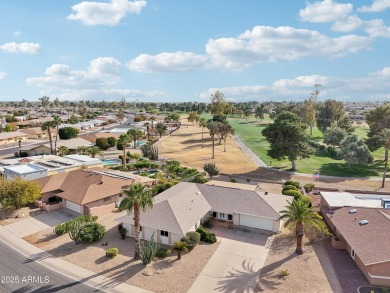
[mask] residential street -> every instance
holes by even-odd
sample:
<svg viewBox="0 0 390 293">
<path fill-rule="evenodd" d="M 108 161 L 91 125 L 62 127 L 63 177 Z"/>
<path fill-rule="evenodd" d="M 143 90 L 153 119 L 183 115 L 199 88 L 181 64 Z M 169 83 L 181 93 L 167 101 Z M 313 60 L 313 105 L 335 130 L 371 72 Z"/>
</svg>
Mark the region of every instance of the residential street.
<svg viewBox="0 0 390 293">
<path fill-rule="evenodd" d="M 80 293 L 87 292 L 103 292 L 99 290 L 80 283 L 57 273 L 35 262 L 29 260 L 25 257 L 3 243 L 0 243 L 0 250 L 1 259 L 0 266 L 0 292 L 3 293 L 15 292 L 13 293 L 38 292 L 67 292 L 72 293 L 76 292 Z"/>
</svg>

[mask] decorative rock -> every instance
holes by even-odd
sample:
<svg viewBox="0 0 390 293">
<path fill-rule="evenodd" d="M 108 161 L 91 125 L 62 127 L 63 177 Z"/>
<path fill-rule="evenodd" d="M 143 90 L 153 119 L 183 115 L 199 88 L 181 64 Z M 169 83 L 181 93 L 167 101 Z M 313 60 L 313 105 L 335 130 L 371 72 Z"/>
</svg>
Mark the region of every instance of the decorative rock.
<svg viewBox="0 0 390 293">
<path fill-rule="evenodd" d="M 153 275 L 153 271 L 151 270 L 145 270 L 141 273 L 145 276 L 152 276 Z"/>
</svg>

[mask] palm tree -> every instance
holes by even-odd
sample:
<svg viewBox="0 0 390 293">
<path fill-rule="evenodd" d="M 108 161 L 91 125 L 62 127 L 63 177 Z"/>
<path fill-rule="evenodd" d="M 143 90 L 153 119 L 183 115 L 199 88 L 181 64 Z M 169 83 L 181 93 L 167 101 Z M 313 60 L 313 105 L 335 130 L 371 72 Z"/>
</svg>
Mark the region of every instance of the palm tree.
<svg viewBox="0 0 390 293">
<path fill-rule="evenodd" d="M 127 210 L 129 214 L 133 213 L 134 226 L 135 236 L 135 246 L 134 259 L 136 260 L 140 259 L 140 217 L 141 217 L 140 213 L 141 207 L 145 213 L 147 208 L 153 208 L 153 195 L 150 189 L 138 183 L 134 183 L 136 184 L 130 185 L 128 189 L 122 192 L 127 196 L 121 202 L 119 208 L 120 211 Z"/>
<path fill-rule="evenodd" d="M 79 155 L 84 155 L 87 151 L 87 147 L 83 146 L 79 146 L 78 148 L 77 146 L 77 153 L 81 154 Z"/>
<path fill-rule="evenodd" d="M 136 147 L 136 143 L 138 138 L 141 138 L 143 134 L 141 130 L 135 129 L 129 129 L 127 132 L 127 134 L 133 138 L 134 146 L 135 149 Z"/>
<path fill-rule="evenodd" d="M 53 154 L 53 148 L 52 135 L 51 131 L 53 127 L 53 125 L 52 121 L 47 121 L 42 124 L 41 129 L 43 131 L 47 131 L 49 139 L 50 147 L 50 153 Z"/>
<path fill-rule="evenodd" d="M 390 129 L 383 129 L 380 135 L 381 135 L 381 141 L 383 142 L 383 146 L 385 150 L 385 163 L 382 181 L 382 186 L 380 187 L 384 188 L 388 164 L 388 154 L 390 146 Z"/>
<path fill-rule="evenodd" d="M 93 147 L 89 147 L 87 151 L 89 155 L 91 155 L 92 158 L 95 158 L 96 155 L 102 156 L 103 154 L 101 150 L 98 146 L 91 146 Z"/>
<path fill-rule="evenodd" d="M 173 248 L 176 252 L 177 250 L 178 255 L 177 259 L 179 260 L 181 259 L 181 255 L 183 251 L 184 253 L 188 252 L 187 244 L 184 242 L 182 242 L 178 241 L 180 242 L 175 242 L 173 246 Z"/>
<path fill-rule="evenodd" d="M 159 134 L 160 137 L 160 139 L 162 135 L 167 131 L 167 127 L 165 123 L 160 122 L 156 124 L 156 129 Z"/>
<path fill-rule="evenodd" d="M 266 111 L 265 105 L 262 102 L 260 105 L 256 107 L 255 112 L 255 117 L 256 119 L 260 119 L 261 122 L 264 118 L 264 115 Z"/>
<path fill-rule="evenodd" d="M 309 207 L 308 203 L 302 200 L 294 200 L 291 202 L 288 201 L 289 205 L 285 207 L 288 209 L 280 212 L 283 215 L 279 217 L 279 220 L 285 219 L 284 226 L 290 228 L 288 229 L 295 230 L 295 234 L 297 239 L 297 244 L 295 253 L 299 254 L 303 254 L 302 245 L 302 241 L 304 234 L 305 228 L 313 228 L 320 231 L 324 229 L 322 218 L 317 212 L 313 212 Z"/>
<path fill-rule="evenodd" d="M 58 149 L 59 154 L 60 156 L 64 156 L 68 154 L 69 153 L 69 149 L 65 146 L 60 146 Z"/>
<path fill-rule="evenodd" d="M 131 141 L 131 137 L 127 134 L 121 134 L 118 140 L 117 144 L 121 145 L 123 150 L 122 160 L 122 164 L 125 168 L 126 166 L 126 150 L 127 146 Z"/>
<path fill-rule="evenodd" d="M 150 123 L 149 122 L 145 122 L 144 125 L 145 127 L 146 125 L 147 138 L 149 141 L 150 137 Z"/>
<path fill-rule="evenodd" d="M 56 156 L 57 154 L 57 142 L 59 134 L 59 127 L 63 122 L 60 116 L 56 115 L 55 115 L 52 122 L 53 127 L 57 128 L 56 129 L 56 134 L 54 147 L 55 153 Z"/>
<path fill-rule="evenodd" d="M 199 123 L 199 127 L 203 128 L 202 129 L 202 149 L 204 146 L 204 140 L 203 136 L 204 128 L 207 127 L 207 122 L 205 118 L 200 118 Z"/>
<path fill-rule="evenodd" d="M 212 139 L 212 158 L 213 160 L 215 156 L 214 155 L 215 142 L 214 140 L 217 128 L 218 128 L 218 123 L 213 121 L 211 121 L 207 123 L 207 127 L 210 131 L 210 135 Z"/>
<path fill-rule="evenodd" d="M 156 119 L 156 117 L 154 116 L 152 116 L 148 119 L 152 122 L 152 130 L 154 127 L 154 122 Z"/>
</svg>

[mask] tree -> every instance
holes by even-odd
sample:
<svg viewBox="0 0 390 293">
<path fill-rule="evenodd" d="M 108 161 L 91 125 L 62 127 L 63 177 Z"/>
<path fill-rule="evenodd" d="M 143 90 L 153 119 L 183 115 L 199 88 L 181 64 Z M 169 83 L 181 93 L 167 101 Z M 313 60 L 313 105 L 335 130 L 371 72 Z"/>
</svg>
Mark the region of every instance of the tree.
<svg viewBox="0 0 390 293">
<path fill-rule="evenodd" d="M 125 115 L 122 109 L 119 109 L 119 110 L 116 116 L 117 116 L 118 120 L 121 121 L 125 118 Z"/>
<path fill-rule="evenodd" d="M 306 126 L 300 122 L 300 118 L 294 113 L 286 111 L 278 115 L 275 119 L 274 123 L 268 125 L 262 130 L 262 134 L 270 144 L 270 148 L 267 152 L 270 157 L 280 160 L 287 158 L 292 162 L 292 170 L 296 170 L 295 161 L 299 158 L 309 158 L 313 151 L 313 149 L 309 147 L 307 134 L 305 133 Z"/>
<path fill-rule="evenodd" d="M 52 132 L 53 125 L 52 121 L 47 121 L 42 124 L 41 129 L 43 131 L 47 131 L 48 137 L 49 137 L 50 149 L 50 153 L 53 154 L 53 149 L 52 134 L 51 130 Z"/>
<path fill-rule="evenodd" d="M 295 230 L 296 240 L 297 238 L 297 244 L 295 253 L 299 254 L 303 254 L 302 245 L 302 241 L 305 234 L 305 230 L 314 229 L 325 234 L 328 234 L 328 231 L 323 221 L 321 216 L 316 212 L 311 211 L 309 207 L 308 203 L 302 200 L 293 200 L 292 202 L 288 202 L 289 206 L 286 206 L 286 210 L 279 211 L 281 215 L 279 220 L 285 219 L 284 226 L 291 230 Z"/>
<path fill-rule="evenodd" d="M 204 138 L 203 136 L 204 128 L 207 127 L 207 123 L 205 118 L 200 118 L 199 123 L 199 127 L 203 128 L 202 129 L 202 149 L 204 146 Z"/>
<path fill-rule="evenodd" d="M 255 112 L 255 117 L 256 119 L 260 119 L 261 122 L 264 118 L 265 112 L 266 112 L 266 108 L 264 104 L 262 102 L 260 105 L 256 107 Z"/>
<path fill-rule="evenodd" d="M 93 158 L 95 158 L 96 155 L 102 156 L 103 154 L 101 150 L 98 146 L 91 146 L 93 147 L 89 147 L 88 150 L 88 154 Z"/>
<path fill-rule="evenodd" d="M 210 177 L 211 178 L 216 175 L 218 175 L 219 171 L 214 162 L 208 162 L 210 163 L 206 163 L 203 168 L 204 170 Z"/>
<path fill-rule="evenodd" d="M 127 196 L 120 202 L 119 210 L 127 210 L 129 214 L 133 214 L 135 237 L 135 248 L 134 259 L 136 260 L 140 259 L 140 221 L 141 213 L 140 215 L 141 207 L 145 213 L 147 208 L 153 208 L 153 197 L 152 193 L 150 189 L 138 183 L 130 185 L 128 189 L 122 192 Z"/>
<path fill-rule="evenodd" d="M 151 126 L 150 122 L 145 122 L 144 125 L 144 127 L 146 127 L 147 140 L 148 139 L 149 141 L 150 137 Z"/>
<path fill-rule="evenodd" d="M 142 137 L 143 134 L 141 130 L 135 129 L 129 129 L 127 132 L 128 135 L 132 137 L 134 145 L 134 147 L 135 149 L 137 145 L 136 143 L 138 139 Z"/>
<path fill-rule="evenodd" d="M 187 118 L 188 122 L 191 122 L 193 125 L 194 123 L 199 121 L 199 114 L 195 111 L 191 111 L 193 112 L 190 112 L 188 117 Z"/>
<path fill-rule="evenodd" d="M 324 143 L 328 145 L 332 145 L 333 147 L 338 146 L 340 146 L 341 142 L 346 136 L 347 134 L 345 130 L 338 127 L 337 123 L 334 123 L 328 128 L 324 134 L 323 141 Z"/>
<path fill-rule="evenodd" d="M 60 128 L 58 133 L 60 138 L 60 139 L 67 140 L 78 137 L 79 131 L 77 128 L 69 127 L 62 127 L 64 128 Z"/>
<path fill-rule="evenodd" d="M 381 139 L 383 146 L 385 150 L 385 156 L 384 160 L 385 164 L 383 174 L 382 183 L 381 187 L 384 188 L 388 164 L 388 156 L 390 145 L 390 129 L 383 129 L 381 133 Z"/>
<path fill-rule="evenodd" d="M 60 156 L 64 156 L 68 154 L 69 153 L 69 149 L 65 146 L 61 146 L 58 148 L 58 152 Z"/>
<path fill-rule="evenodd" d="M 81 146 L 77 147 L 77 153 L 81 155 L 85 155 L 83 154 L 87 153 L 88 149 L 89 148 L 84 146 Z"/>
<path fill-rule="evenodd" d="M 353 164 L 368 164 L 373 162 L 373 158 L 366 144 L 355 135 L 349 135 L 341 142 L 340 157 L 346 161 L 349 168 Z"/>
<path fill-rule="evenodd" d="M 214 141 L 216 133 L 218 126 L 218 122 L 211 121 L 207 123 L 207 127 L 210 131 L 210 135 L 212 139 L 212 159 L 214 159 L 215 155 L 214 156 L 215 141 Z"/>
<path fill-rule="evenodd" d="M 252 113 L 252 108 L 250 107 L 246 107 L 244 111 L 244 115 L 246 119 L 247 121 L 248 119 L 248 118 Z"/>
<path fill-rule="evenodd" d="M 50 104 L 50 98 L 46 96 L 42 96 L 44 97 L 39 98 L 40 103 L 41 101 L 41 106 L 46 109 L 46 113 L 47 111 L 47 109 Z"/>
<path fill-rule="evenodd" d="M 180 114 L 176 113 L 171 113 L 166 116 L 167 121 L 179 121 L 180 119 Z"/>
<path fill-rule="evenodd" d="M 126 166 L 126 149 L 127 145 L 131 142 L 131 137 L 127 134 L 121 134 L 117 143 L 117 147 L 121 146 L 123 151 L 122 160 L 122 164 L 125 168 Z"/>
<path fill-rule="evenodd" d="M 302 118 L 303 122 L 309 126 L 309 137 L 313 136 L 312 135 L 314 125 L 315 127 L 316 119 L 316 105 L 313 99 L 308 99 L 310 100 L 305 100 L 302 107 Z"/>
<path fill-rule="evenodd" d="M 167 127 L 165 123 L 160 122 L 156 124 L 156 128 L 157 134 L 158 132 L 161 139 L 162 135 L 166 133 L 167 129 Z"/>
<path fill-rule="evenodd" d="M 0 204 L 3 208 L 8 209 L 18 209 L 25 205 L 33 202 L 41 197 L 40 193 L 40 189 L 39 185 L 35 182 L 31 181 L 27 181 L 17 177 L 17 178 L 10 180 L 4 178 L 0 178 Z"/>
<path fill-rule="evenodd" d="M 152 125 L 152 130 L 154 127 L 154 121 L 156 121 L 156 117 L 154 116 L 152 116 L 148 119 L 151 121 Z"/>
<path fill-rule="evenodd" d="M 96 139 L 95 144 L 98 147 L 103 150 L 106 150 L 110 148 L 111 146 L 108 141 L 108 138 L 102 137 L 100 137 Z"/>
<path fill-rule="evenodd" d="M 117 142 L 117 139 L 114 137 L 109 137 L 108 136 L 107 141 L 110 147 L 112 147 L 116 146 Z"/>
<path fill-rule="evenodd" d="M 217 91 L 211 96 L 211 106 L 210 110 L 211 114 L 218 115 L 220 115 L 224 113 L 227 103 L 224 96 L 221 92 Z"/>
<path fill-rule="evenodd" d="M 217 135 L 220 136 L 220 140 L 221 138 L 224 142 L 224 152 L 226 152 L 226 141 L 229 136 L 234 135 L 234 130 L 231 126 L 230 124 L 226 123 L 219 123 L 218 126 L 217 131 Z"/>
<path fill-rule="evenodd" d="M 178 255 L 177 259 L 180 260 L 181 258 L 181 256 L 182 252 L 187 253 L 188 251 L 187 244 L 184 242 L 179 241 L 174 243 L 173 248 L 176 252 L 177 250 Z"/>
<path fill-rule="evenodd" d="M 54 148 L 55 155 L 57 155 L 57 142 L 59 134 L 59 127 L 63 122 L 61 118 L 57 115 L 55 115 L 52 122 L 53 127 L 57 128 L 56 129 L 56 132 Z"/>
<path fill-rule="evenodd" d="M 10 124 L 7 123 L 4 128 L 5 133 L 6 132 L 10 132 L 18 130 L 16 129 L 18 128 L 14 125 Z"/>
<path fill-rule="evenodd" d="M 339 121 L 343 116 L 345 113 L 342 102 L 334 100 L 326 100 L 324 103 L 319 106 L 319 109 L 317 115 L 317 126 L 323 134 L 324 132 L 325 134 L 326 129 L 332 125 L 332 123 Z"/>
</svg>

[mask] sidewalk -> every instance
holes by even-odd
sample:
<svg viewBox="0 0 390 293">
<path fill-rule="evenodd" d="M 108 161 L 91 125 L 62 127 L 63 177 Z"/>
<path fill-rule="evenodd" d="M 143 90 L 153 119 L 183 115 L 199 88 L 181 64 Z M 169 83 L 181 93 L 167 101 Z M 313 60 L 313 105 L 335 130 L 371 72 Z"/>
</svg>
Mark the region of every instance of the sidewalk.
<svg viewBox="0 0 390 293">
<path fill-rule="evenodd" d="M 122 293 L 128 292 L 141 293 L 153 293 L 153 292 L 123 283 L 119 283 L 112 279 L 74 265 L 61 259 L 52 257 L 51 255 L 36 247 L 20 238 L 8 230 L 6 226 L 0 226 L 0 242 L 4 243 L 23 255 L 27 258 L 38 263 L 51 270 L 63 275 L 76 281 L 78 281 L 98 290 L 105 292 Z"/>
</svg>

